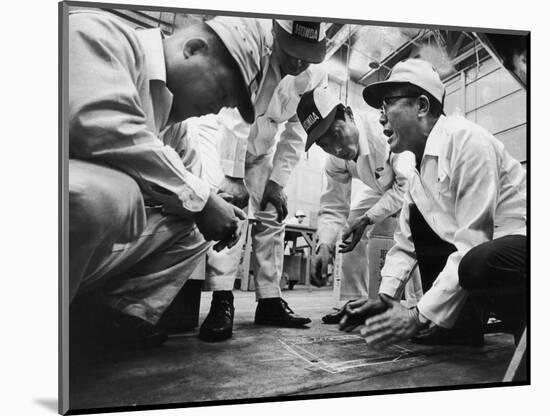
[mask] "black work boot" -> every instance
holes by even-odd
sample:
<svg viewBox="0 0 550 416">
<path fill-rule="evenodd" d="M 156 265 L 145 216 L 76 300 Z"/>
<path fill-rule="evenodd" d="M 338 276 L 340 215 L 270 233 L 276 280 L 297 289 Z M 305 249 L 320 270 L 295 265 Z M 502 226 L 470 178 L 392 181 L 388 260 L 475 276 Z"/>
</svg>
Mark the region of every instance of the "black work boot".
<svg viewBox="0 0 550 416">
<path fill-rule="evenodd" d="M 279 297 L 275 298 L 259 299 L 255 314 L 255 324 L 285 327 L 301 327 L 311 322 L 309 318 L 298 316 L 291 310 L 286 301 Z"/>
<path fill-rule="evenodd" d="M 476 330 L 469 330 L 453 328 L 448 329 L 440 327 L 435 327 L 412 338 L 411 342 L 422 345 L 455 345 L 473 347 L 482 347 L 484 344 L 484 339 L 483 332 Z"/>
<path fill-rule="evenodd" d="M 209 342 L 216 342 L 226 340 L 232 336 L 234 314 L 233 295 L 231 291 L 214 291 L 213 293 L 210 311 L 201 326 L 199 332 L 199 339 Z"/>
<path fill-rule="evenodd" d="M 482 347 L 484 344 L 484 329 L 488 319 L 488 312 L 474 303 L 471 298 L 468 298 L 453 328 L 434 327 L 421 333 L 417 336 L 412 338 L 411 341 L 418 344 L 427 345 L 456 345 L 474 347 Z"/>
</svg>

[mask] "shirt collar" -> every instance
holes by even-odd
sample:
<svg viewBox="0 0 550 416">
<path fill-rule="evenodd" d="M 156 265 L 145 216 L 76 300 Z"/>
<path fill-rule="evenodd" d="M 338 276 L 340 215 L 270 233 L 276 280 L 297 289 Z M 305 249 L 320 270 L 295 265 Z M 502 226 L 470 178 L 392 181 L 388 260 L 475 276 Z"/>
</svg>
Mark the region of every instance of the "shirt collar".
<svg viewBox="0 0 550 416">
<path fill-rule="evenodd" d="M 441 115 L 428 136 L 425 147 L 423 156 L 429 155 L 430 156 L 439 156 L 441 153 L 445 145 L 445 131 L 444 127 L 446 118 L 444 115 Z"/>
<path fill-rule="evenodd" d="M 146 58 L 146 66 L 147 74 L 150 80 L 157 80 L 166 83 L 166 68 L 162 38 L 162 34 L 159 28 L 155 28 L 153 29 L 149 29 L 137 30 L 136 32 L 144 51 Z"/>
<path fill-rule="evenodd" d="M 163 36 L 159 28 L 139 30 L 136 32 L 140 41 L 144 52 L 146 65 L 146 75 L 150 83 L 150 92 L 153 105 L 154 121 L 157 131 L 161 131 L 167 125 L 173 101 L 173 95 L 168 88 L 166 84 L 166 65 L 162 40 Z"/>
<path fill-rule="evenodd" d="M 277 80 L 281 80 L 283 78 L 282 77 L 280 69 L 280 64 L 277 58 L 275 53 L 271 53 L 269 60 L 269 68 L 273 71 L 274 75 Z"/>
<path fill-rule="evenodd" d="M 367 156 L 370 154 L 370 150 L 369 143 L 368 139 L 363 120 L 358 115 L 354 118 L 359 134 L 359 144 L 358 142 L 359 150 L 359 156 Z"/>
</svg>

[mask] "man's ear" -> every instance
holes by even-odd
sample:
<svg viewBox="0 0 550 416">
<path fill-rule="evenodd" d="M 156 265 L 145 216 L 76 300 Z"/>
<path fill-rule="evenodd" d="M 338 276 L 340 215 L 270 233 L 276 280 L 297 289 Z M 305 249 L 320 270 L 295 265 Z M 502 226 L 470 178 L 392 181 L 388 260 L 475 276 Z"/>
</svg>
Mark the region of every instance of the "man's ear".
<svg viewBox="0 0 550 416">
<path fill-rule="evenodd" d="M 186 40 L 183 47 L 183 52 L 186 59 L 193 55 L 198 54 L 205 54 L 208 50 L 208 43 L 205 38 L 199 37 L 194 37 Z"/>
<path fill-rule="evenodd" d="M 430 109 L 430 102 L 427 96 L 425 95 L 420 95 L 417 101 L 419 106 L 419 110 L 418 113 L 419 117 L 425 116 L 429 113 Z"/>
</svg>

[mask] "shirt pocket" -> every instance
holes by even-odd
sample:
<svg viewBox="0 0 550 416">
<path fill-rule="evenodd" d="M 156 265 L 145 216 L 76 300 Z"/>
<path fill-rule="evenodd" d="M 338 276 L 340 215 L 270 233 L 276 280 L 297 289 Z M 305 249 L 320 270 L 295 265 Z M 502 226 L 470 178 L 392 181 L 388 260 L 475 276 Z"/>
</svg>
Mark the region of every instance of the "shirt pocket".
<svg viewBox="0 0 550 416">
<path fill-rule="evenodd" d="M 266 114 L 273 120 L 278 123 L 283 123 L 295 115 L 297 107 L 301 97 L 300 91 L 296 88 L 297 79 L 294 77 L 287 76 L 278 85 L 269 104 Z"/>
</svg>

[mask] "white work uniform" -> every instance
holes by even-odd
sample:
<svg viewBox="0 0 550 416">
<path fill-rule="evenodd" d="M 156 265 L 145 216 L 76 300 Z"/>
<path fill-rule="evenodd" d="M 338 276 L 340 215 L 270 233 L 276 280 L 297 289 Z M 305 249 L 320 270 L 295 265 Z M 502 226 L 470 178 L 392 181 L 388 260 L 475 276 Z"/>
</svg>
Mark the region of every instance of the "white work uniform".
<svg viewBox="0 0 550 416">
<path fill-rule="evenodd" d="M 194 224 L 193 215 L 203 209 L 210 192 L 208 185 L 185 169 L 178 154 L 159 140 L 158 133 L 167 124 L 173 97 L 166 85 L 166 67 L 161 34 L 159 29 L 136 31 L 112 16 L 98 12 L 76 11 L 69 14 L 69 98 L 68 107 L 69 145 L 69 274 L 71 299 L 78 293 L 91 292 L 102 302 L 125 313 L 137 316 L 154 324 L 182 287 L 203 254 L 212 245 L 205 241 Z M 164 216 L 160 204 L 169 205 L 175 215 Z"/>
<path fill-rule="evenodd" d="M 416 261 L 415 252 L 409 224 L 409 204 L 415 204 L 430 227 L 441 239 L 455 246 L 457 250 L 449 256 L 445 266 L 431 287 L 424 295 L 418 304 L 419 312 L 437 325 L 448 328 L 453 327 L 468 293 L 459 286 L 458 267 L 463 256 L 471 249 L 485 242 L 505 236 L 526 234 L 526 174 L 520 163 L 512 158 L 505 150 L 503 144 L 483 128 L 459 116 L 441 116 L 428 136 L 419 172 L 415 169 L 409 179 L 409 190 L 406 196 L 395 237 L 396 243 L 388 253 L 382 273 L 380 292 L 392 296 L 399 293 Z"/>
<path fill-rule="evenodd" d="M 236 110 L 224 109 L 217 116 L 219 135 L 219 161 L 223 174 L 233 177 L 244 177 L 250 196 L 250 208 L 249 215 L 261 221 L 261 225 L 255 225 L 252 234 L 254 253 L 253 263 L 257 298 L 281 297 L 279 282 L 282 274 L 284 250 L 284 225 L 277 221 L 277 212 L 271 203 L 263 212 L 259 208 L 267 180 L 271 180 L 285 187 L 293 169 L 299 161 L 305 146 L 306 135 L 296 115 L 296 109 L 302 94 L 319 86 L 326 86 L 327 75 L 322 65 L 311 65 L 299 75 L 281 77 L 278 61 L 270 48 L 265 48 L 262 60 L 263 74 L 256 97 L 253 99 L 256 119 L 252 125 L 247 125 Z M 242 244 L 238 244 L 217 254 L 213 249 L 208 252 L 207 287 L 213 290 L 232 290 L 242 251 Z M 195 132 L 200 137 L 211 136 L 213 120 L 203 117 L 186 121 L 189 126 L 187 132 Z M 208 157 L 201 161 L 201 170 L 208 175 L 219 169 L 214 158 Z M 266 20 L 262 23 L 265 29 L 265 45 L 272 46 L 271 21 Z M 165 132 L 165 142 L 176 142 L 185 130 Z M 191 139 L 186 145 L 204 145 L 204 139 Z M 246 237 L 243 232 L 240 243 L 244 243 Z M 213 176 L 219 178 L 217 171 Z M 204 150 L 196 153 L 205 154 Z"/>
<path fill-rule="evenodd" d="M 404 194 L 407 189 L 407 178 L 414 169 L 414 155 L 408 151 L 399 155 L 391 153 L 386 137 L 383 133 L 381 125 L 367 116 L 357 114 L 354 119 L 359 133 L 359 154 L 356 161 L 340 159 L 332 155 L 328 156 L 325 164 L 326 186 L 321 196 L 318 223 L 319 244 L 327 244 L 333 248 L 339 235 L 345 224 L 367 214 L 374 225 L 369 225 L 361 240 L 351 252 L 342 255 L 342 276 L 340 294 L 340 300 L 355 299 L 368 296 L 368 266 L 367 245 L 370 233 L 375 225 L 381 223 L 401 209 Z M 350 207 L 352 178 L 356 178 L 366 185 L 354 199 Z"/>
</svg>

